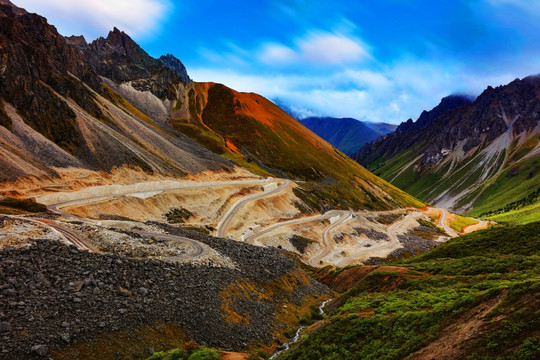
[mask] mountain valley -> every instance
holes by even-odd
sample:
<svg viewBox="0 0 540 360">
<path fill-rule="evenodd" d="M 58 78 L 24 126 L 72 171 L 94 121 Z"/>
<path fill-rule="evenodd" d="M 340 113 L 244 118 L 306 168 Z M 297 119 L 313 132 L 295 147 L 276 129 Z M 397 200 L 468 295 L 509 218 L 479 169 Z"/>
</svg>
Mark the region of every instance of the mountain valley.
<svg viewBox="0 0 540 360">
<path fill-rule="evenodd" d="M 420 358 L 451 358 L 450 344 L 462 354 L 480 354 L 486 346 L 494 357 L 501 345 L 485 345 L 508 329 L 493 323 L 499 320 L 519 328 L 507 337 L 505 353 L 526 359 L 537 350 L 538 224 L 539 80 L 534 76 L 486 91 L 475 100 L 464 96 L 446 97 L 437 108 L 397 127 L 348 119 L 316 118 L 298 120 L 262 95 L 237 91 L 218 83 L 193 81 L 184 64 L 172 54 L 152 57 L 127 34 L 115 27 L 105 36 L 89 42 L 82 36 L 63 36 L 41 16 L 0 0 L 0 359 L 130 359 L 177 360 Z M 478 334 L 459 343 L 469 330 Z"/>
</svg>

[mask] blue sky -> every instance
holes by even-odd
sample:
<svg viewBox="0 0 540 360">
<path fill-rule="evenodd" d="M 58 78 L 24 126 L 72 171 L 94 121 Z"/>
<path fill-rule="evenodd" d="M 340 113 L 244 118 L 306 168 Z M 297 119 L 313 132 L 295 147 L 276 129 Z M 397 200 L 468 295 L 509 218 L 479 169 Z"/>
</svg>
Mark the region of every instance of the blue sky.
<svg viewBox="0 0 540 360">
<path fill-rule="evenodd" d="M 265 0 L 253 1 L 217 0 L 12 0 L 15 4 L 47 17 L 64 35 L 83 34 L 89 40 L 105 35 L 114 25 L 128 33 L 154 57 L 170 52 L 182 60 L 193 80 L 221 82 L 239 91 L 255 92 L 287 104 L 294 110 L 305 115 L 352 117 L 364 120 L 398 123 L 411 117 L 415 120 L 422 110 L 434 107 L 442 97 L 454 93 L 477 95 L 488 85 L 498 86 L 519 77 L 540 73 L 540 0 L 354 0 L 347 1 Z"/>
</svg>

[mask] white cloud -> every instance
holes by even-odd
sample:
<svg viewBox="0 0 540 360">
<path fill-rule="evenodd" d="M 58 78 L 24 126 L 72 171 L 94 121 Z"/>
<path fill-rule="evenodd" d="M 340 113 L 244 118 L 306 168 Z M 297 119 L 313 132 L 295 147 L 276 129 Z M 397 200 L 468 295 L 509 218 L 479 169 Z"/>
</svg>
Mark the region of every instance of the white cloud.
<svg viewBox="0 0 540 360">
<path fill-rule="evenodd" d="M 159 30 L 160 24 L 169 11 L 172 5 L 169 0 L 49 0 L 13 0 L 17 5 L 24 8 L 28 11 L 37 13 L 47 18 L 50 23 L 54 24 L 63 35 L 83 34 L 89 40 L 105 35 L 115 26 L 134 37 L 141 37 L 150 36 Z"/>
<path fill-rule="evenodd" d="M 298 55 L 295 51 L 288 47 L 281 44 L 273 43 L 268 43 L 263 46 L 258 55 L 259 60 L 263 62 L 268 64 L 283 63 L 289 63 L 298 60 Z"/>
<path fill-rule="evenodd" d="M 366 45 L 358 39 L 346 36 L 340 33 L 336 33 L 316 31 L 310 31 L 305 36 L 294 41 L 294 46 L 290 47 L 279 43 L 267 43 L 262 46 L 258 53 L 257 58 L 264 63 L 277 65 L 288 64 L 315 64 L 336 65 L 357 62 L 372 58 L 367 49 Z"/>
<path fill-rule="evenodd" d="M 320 32 L 309 34 L 307 37 L 298 41 L 298 47 L 302 58 L 311 62 L 331 64 L 336 64 L 354 62 L 366 59 L 371 57 L 363 45 L 359 40 L 347 37 L 341 34 L 325 33 Z"/>
<path fill-rule="evenodd" d="M 238 91 L 258 93 L 270 99 L 279 99 L 297 113 L 302 113 L 308 116 L 352 117 L 363 120 L 379 122 L 400 123 L 410 118 L 417 119 L 423 110 L 428 110 L 437 105 L 442 97 L 455 93 L 478 95 L 489 85 L 496 86 L 506 84 L 515 78 L 515 74 L 481 75 L 457 65 L 440 64 L 411 59 L 402 60 L 377 72 L 364 69 L 347 68 L 335 70 L 333 73 L 316 75 L 308 74 L 285 75 L 281 74 L 255 74 L 247 75 L 228 69 L 208 69 L 196 68 L 190 69 L 190 75 L 197 81 L 210 81 L 222 83 Z"/>
</svg>

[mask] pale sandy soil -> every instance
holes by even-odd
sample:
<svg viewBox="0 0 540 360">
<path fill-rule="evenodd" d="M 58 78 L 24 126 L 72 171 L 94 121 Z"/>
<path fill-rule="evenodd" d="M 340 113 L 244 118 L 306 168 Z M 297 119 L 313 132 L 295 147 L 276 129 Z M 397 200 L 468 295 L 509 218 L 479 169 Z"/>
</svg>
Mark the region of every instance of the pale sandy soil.
<svg viewBox="0 0 540 360">
<path fill-rule="evenodd" d="M 319 243 L 322 238 L 322 233 L 329 223 L 327 220 L 317 220 L 299 224 L 294 224 L 280 227 L 261 236 L 255 239 L 255 244 L 263 246 L 281 246 L 285 249 L 294 252 L 299 253 L 297 249 L 290 243 L 289 239 L 294 235 L 301 236 L 315 241 L 307 247 L 305 253 L 301 255 L 303 259 L 307 261 L 312 256 L 322 251 Z"/>
<path fill-rule="evenodd" d="M 240 168 L 236 168 L 234 172 L 205 172 L 195 175 L 189 175 L 182 177 L 169 177 L 161 175 L 144 172 L 137 168 L 129 166 L 123 166 L 119 168 L 115 168 L 110 172 L 94 171 L 78 168 L 54 168 L 54 170 L 60 174 L 59 178 L 43 176 L 22 178 L 14 182 L 8 182 L 0 183 L 0 195 L 20 197 L 35 197 L 47 199 L 46 195 L 68 193 L 93 187 L 103 187 L 100 189 L 106 192 L 108 188 L 105 186 L 128 185 L 134 185 L 142 183 L 162 182 L 187 181 L 202 182 L 259 179 L 260 178 Z"/>
<path fill-rule="evenodd" d="M 174 207 L 182 207 L 192 212 L 193 216 L 186 223 L 197 225 L 207 225 L 215 227 L 220 217 L 232 203 L 243 196 L 260 191 L 260 186 L 229 185 L 224 187 L 179 190 L 162 192 L 153 196 L 143 199 L 133 196 L 123 196 L 85 205 L 61 208 L 64 211 L 82 217 L 98 219 L 113 215 L 119 215 L 133 220 L 142 221 L 152 220 L 157 221 L 164 221 L 164 214 Z"/>
<path fill-rule="evenodd" d="M 287 189 L 275 195 L 250 202 L 238 210 L 232 222 L 229 227 L 230 236 L 235 239 L 240 239 L 243 234 L 251 227 L 255 225 L 260 225 L 263 227 L 285 220 L 294 218 L 300 215 L 300 211 L 294 206 L 293 201 L 299 201 L 292 191 L 293 186 L 292 182 Z"/>
</svg>

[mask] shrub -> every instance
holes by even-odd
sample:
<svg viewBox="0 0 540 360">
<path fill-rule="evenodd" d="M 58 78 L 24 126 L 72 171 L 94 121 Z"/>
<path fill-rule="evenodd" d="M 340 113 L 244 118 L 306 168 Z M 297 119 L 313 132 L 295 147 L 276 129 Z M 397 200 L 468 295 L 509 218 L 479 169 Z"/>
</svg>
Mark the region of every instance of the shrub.
<svg viewBox="0 0 540 360">
<path fill-rule="evenodd" d="M 173 208 L 168 211 L 165 215 L 166 220 L 170 223 L 183 223 L 193 215 L 190 211 L 182 207 L 177 207 L 179 208 Z"/>
<path fill-rule="evenodd" d="M 219 353 L 217 350 L 208 348 L 202 345 L 199 349 L 194 352 L 189 356 L 188 360 L 219 360 L 220 356 L 219 357 Z"/>
</svg>

